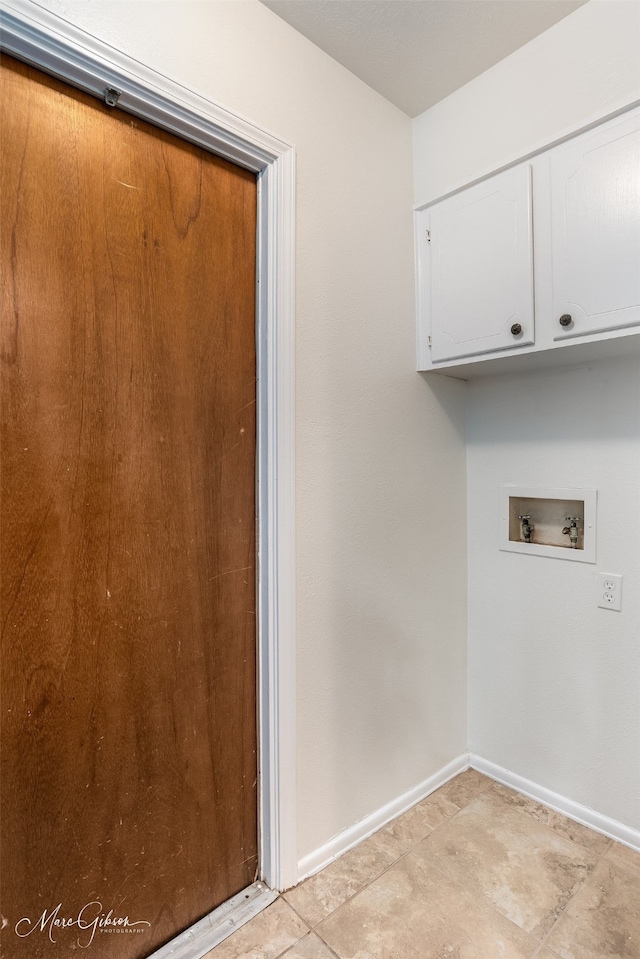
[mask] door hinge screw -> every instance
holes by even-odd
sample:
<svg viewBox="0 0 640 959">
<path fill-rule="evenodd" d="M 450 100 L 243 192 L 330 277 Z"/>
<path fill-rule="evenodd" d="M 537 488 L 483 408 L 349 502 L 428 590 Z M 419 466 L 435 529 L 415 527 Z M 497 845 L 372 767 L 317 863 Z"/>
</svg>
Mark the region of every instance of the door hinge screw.
<svg viewBox="0 0 640 959">
<path fill-rule="evenodd" d="M 426 232 L 427 242 L 430 243 L 431 241 L 431 231 L 429 230 L 424 231 Z"/>
</svg>

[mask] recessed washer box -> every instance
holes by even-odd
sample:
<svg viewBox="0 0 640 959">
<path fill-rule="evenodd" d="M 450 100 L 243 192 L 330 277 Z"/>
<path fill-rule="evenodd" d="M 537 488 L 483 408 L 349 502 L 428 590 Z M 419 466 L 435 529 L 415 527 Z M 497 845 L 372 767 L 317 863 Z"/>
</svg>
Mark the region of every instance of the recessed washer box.
<svg viewBox="0 0 640 959">
<path fill-rule="evenodd" d="M 596 513 L 597 493 L 596 489 L 545 488 L 501 486 L 501 512 L 500 550 L 594 564 L 596 560 Z M 529 542 L 525 541 L 521 516 L 529 516 L 528 523 L 534 527 Z M 571 536 L 568 531 L 571 525 L 569 517 L 576 518 L 577 541 L 574 549 L 571 543 Z"/>
</svg>

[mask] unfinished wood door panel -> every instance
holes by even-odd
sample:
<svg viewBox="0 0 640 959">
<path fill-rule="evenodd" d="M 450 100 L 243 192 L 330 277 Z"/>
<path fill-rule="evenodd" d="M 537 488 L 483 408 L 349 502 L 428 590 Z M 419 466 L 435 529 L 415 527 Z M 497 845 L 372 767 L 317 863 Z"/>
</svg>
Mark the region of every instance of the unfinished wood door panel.
<svg viewBox="0 0 640 959">
<path fill-rule="evenodd" d="M 88 956 L 123 959 L 144 956 L 255 879 L 257 860 L 255 613 L 255 249 L 256 183 L 253 175 L 4 57 L 2 71 L 2 324 L 2 913 L 2 955 L 14 959 L 63 956 L 89 940 L 97 916 L 126 917 L 137 926 L 96 927 Z M 61 904 L 55 918 L 75 920 L 64 929 L 48 918 Z"/>
</svg>

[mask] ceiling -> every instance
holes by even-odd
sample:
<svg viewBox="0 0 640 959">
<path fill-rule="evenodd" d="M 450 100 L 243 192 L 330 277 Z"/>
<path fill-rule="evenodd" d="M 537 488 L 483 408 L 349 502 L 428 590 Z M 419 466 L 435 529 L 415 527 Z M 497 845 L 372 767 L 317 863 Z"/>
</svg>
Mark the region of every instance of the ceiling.
<svg viewBox="0 0 640 959">
<path fill-rule="evenodd" d="M 587 0 L 261 0 L 265 5 L 328 54 L 410 116 L 416 116 L 495 64 L 581 6 Z"/>
</svg>

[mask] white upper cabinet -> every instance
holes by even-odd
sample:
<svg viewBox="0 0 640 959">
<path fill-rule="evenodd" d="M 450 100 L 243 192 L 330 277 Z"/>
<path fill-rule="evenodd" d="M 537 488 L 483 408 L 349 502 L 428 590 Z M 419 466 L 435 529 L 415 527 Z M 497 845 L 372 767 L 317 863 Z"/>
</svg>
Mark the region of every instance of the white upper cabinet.
<svg viewBox="0 0 640 959">
<path fill-rule="evenodd" d="M 446 360 L 534 343 L 531 168 L 525 165 L 506 171 L 431 208 L 429 220 L 431 283 L 432 356 L 434 360 Z"/>
<path fill-rule="evenodd" d="M 640 108 L 636 108 L 539 153 L 534 157 L 417 212 L 418 314 L 418 369 L 444 370 L 451 375 L 470 376 L 586 361 L 640 349 Z"/>
<path fill-rule="evenodd" d="M 626 118 L 608 123 L 561 146 L 550 152 L 552 300 L 555 324 L 554 340 L 617 329 L 640 323 L 640 129 L 636 118 Z"/>
</svg>

